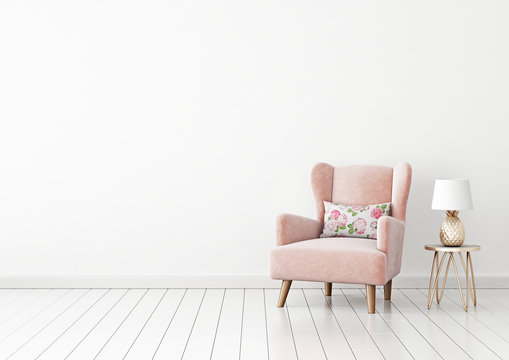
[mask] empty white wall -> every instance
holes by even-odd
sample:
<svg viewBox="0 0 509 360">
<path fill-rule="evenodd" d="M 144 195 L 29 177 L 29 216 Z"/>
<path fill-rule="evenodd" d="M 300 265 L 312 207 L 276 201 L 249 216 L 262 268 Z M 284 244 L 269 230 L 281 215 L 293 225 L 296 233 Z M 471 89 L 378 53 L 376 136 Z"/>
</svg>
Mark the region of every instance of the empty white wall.
<svg viewBox="0 0 509 360">
<path fill-rule="evenodd" d="M 482 244 L 483 250 L 473 256 L 477 275 L 509 275 L 507 225 L 509 194 L 508 134 L 509 122 L 509 3 L 501 0 L 455 1 L 248 1 L 16 1 L 0 2 L 0 269 L 3 276 L 88 275 L 256 276 L 268 274 L 268 251 L 274 244 L 274 218 L 278 212 L 315 216 L 309 175 L 312 164 L 322 161 L 337 165 L 360 163 L 392 165 L 404 160 L 413 165 L 414 175 L 407 216 L 408 220 L 402 274 L 428 275 L 432 255 L 422 250 L 425 243 L 436 242 L 443 213 L 430 210 L 434 178 L 470 177 L 475 209 L 461 214 L 467 231 L 467 242 Z"/>
</svg>

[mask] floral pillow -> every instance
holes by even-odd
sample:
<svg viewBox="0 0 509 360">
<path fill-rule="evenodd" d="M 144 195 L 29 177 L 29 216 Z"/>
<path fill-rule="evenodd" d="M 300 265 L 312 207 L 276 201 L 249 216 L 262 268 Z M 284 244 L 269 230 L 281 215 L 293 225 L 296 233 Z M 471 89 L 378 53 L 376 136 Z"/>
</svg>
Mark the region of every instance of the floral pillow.
<svg viewBox="0 0 509 360">
<path fill-rule="evenodd" d="M 384 215 L 389 215 L 391 203 L 387 203 L 370 205 L 351 205 L 337 204 L 324 201 L 325 210 L 324 217 L 324 225 L 323 232 L 320 236 L 321 238 L 336 237 L 358 237 L 372 239 L 376 239 L 377 233 L 377 227 L 378 219 Z"/>
</svg>

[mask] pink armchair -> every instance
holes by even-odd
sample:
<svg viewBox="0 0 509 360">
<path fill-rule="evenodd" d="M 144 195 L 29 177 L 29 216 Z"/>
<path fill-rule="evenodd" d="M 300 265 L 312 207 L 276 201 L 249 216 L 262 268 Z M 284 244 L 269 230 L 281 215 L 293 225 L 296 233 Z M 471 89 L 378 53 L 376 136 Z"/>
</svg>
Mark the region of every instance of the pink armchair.
<svg viewBox="0 0 509 360">
<path fill-rule="evenodd" d="M 375 285 L 384 285 L 384 299 L 390 301 L 393 278 L 400 272 L 404 237 L 406 210 L 411 180 L 411 168 L 409 164 L 401 163 L 394 167 L 357 165 L 333 168 L 330 164 L 320 163 L 314 166 L 311 177 L 317 212 L 317 220 L 289 214 L 278 215 L 276 227 L 276 247 L 270 251 L 270 272 L 273 279 L 283 280 L 278 303 L 279 308 L 284 305 L 293 280 L 308 281 L 319 281 L 325 283 L 325 294 L 330 297 L 332 290 L 332 283 L 366 284 L 368 313 L 375 313 Z M 383 216 L 378 219 L 377 239 L 349 238 L 319 238 L 323 227 L 324 201 L 354 205 L 364 205 L 391 202 L 391 216 Z"/>
</svg>

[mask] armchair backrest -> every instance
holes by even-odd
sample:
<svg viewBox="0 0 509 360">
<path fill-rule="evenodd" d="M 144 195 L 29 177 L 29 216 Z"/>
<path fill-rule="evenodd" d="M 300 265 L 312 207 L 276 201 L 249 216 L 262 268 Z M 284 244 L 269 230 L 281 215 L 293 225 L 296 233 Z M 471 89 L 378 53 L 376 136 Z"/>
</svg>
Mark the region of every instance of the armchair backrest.
<svg viewBox="0 0 509 360">
<path fill-rule="evenodd" d="M 364 205 L 391 202 L 391 216 L 405 222 L 407 202 L 410 188 L 412 171 L 410 165 L 406 163 L 400 163 L 393 168 L 384 166 L 368 165 L 358 165 L 335 167 L 325 163 L 318 163 L 313 167 L 311 177 L 317 212 L 317 220 L 323 223 L 324 209 L 323 201 L 353 205 Z"/>
</svg>

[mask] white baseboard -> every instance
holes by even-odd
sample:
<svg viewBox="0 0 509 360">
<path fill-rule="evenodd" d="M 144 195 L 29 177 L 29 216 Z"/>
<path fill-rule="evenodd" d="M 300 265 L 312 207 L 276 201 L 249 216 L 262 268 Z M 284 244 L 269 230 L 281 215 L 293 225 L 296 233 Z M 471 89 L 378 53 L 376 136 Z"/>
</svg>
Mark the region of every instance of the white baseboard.
<svg viewBox="0 0 509 360">
<path fill-rule="evenodd" d="M 115 276 L 109 275 L 101 276 L 97 275 L 91 276 L 16 276 L 0 276 L 0 288 L 276 288 L 280 287 L 280 281 L 273 280 L 266 276 L 142 276 Z M 427 288 L 429 283 L 429 275 L 398 275 L 393 282 L 393 288 Z M 509 275 L 481 275 L 476 275 L 476 288 L 509 288 Z M 305 282 L 295 281 L 291 286 L 297 288 L 318 288 L 324 286 L 319 282 Z M 451 277 L 445 286 L 453 288 L 457 287 L 455 279 Z M 341 284 L 335 284 L 334 287 L 361 287 L 361 285 Z"/>
</svg>

